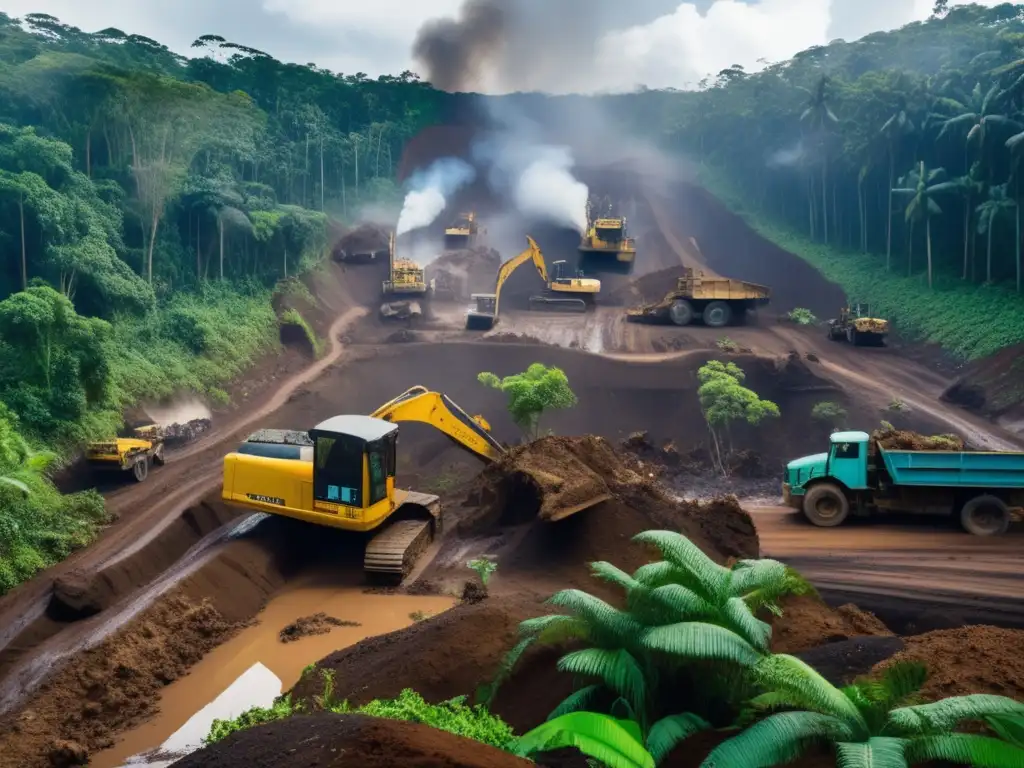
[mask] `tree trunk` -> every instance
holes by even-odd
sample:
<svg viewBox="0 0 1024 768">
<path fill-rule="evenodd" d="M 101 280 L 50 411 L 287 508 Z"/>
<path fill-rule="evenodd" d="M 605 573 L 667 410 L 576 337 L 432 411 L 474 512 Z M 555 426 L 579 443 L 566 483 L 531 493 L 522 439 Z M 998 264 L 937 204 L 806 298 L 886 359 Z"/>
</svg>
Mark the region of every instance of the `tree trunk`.
<svg viewBox="0 0 1024 768">
<path fill-rule="evenodd" d="M 1016 234 L 1015 238 L 1016 264 L 1016 289 L 1019 294 L 1022 288 L 1021 259 L 1021 212 L 1019 203 L 1016 207 Z"/>
<path fill-rule="evenodd" d="M 827 191 L 827 160 L 823 158 L 822 163 L 822 173 L 821 182 L 822 186 L 821 193 L 822 206 L 823 228 L 823 242 L 827 245 L 829 241 L 828 216 Z"/>
<path fill-rule="evenodd" d="M 283 268 L 284 278 L 287 279 L 288 277 L 288 258 L 287 249 L 286 245 L 283 249 Z"/>
<path fill-rule="evenodd" d="M 25 227 L 24 204 L 24 191 L 19 191 L 19 209 L 20 229 L 21 251 L 21 274 L 22 290 L 27 289 L 27 256 Z"/>
<path fill-rule="evenodd" d="M 927 276 L 929 288 L 932 288 L 932 245 L 930 224 L 931 216 L 926 216 L 926 233 L 927 255 Z"/>
<path fill-rule="evenodd" d="M 324 180 L 324 167 L 323 144 L 323 136 L 321 132 L 319 145 L 320 151 L 320 202 L 321 204 L 320 211 L 324 212 L 325 208 L 324 201 L 325 197 Z"/>
<path fill-rule="evenodd" d="M 912 274 L 913 239 L 914 231 L 914 221 L 911 219 L 908 243 L 908 263 L 907 274 L 909 278 Z"/>
<path fill-rule="evenodd" d="M 155 241 L 161 215 L 160 207 L 154 206 L 151 222 L 151 226 L 150 235 L 147 258 L 147 275 L 148 281 L 152 286 L 153 280 L 153 258 L 155 247 Z"/>
<path fill-rule="evenodd" d="M 307 181 L 309 174 L 309 133 L 307 129 L 305 141 L 305 167 L 303 181 L 303 199 L 302 204 L 304 207 L 308 205 L 307 188 Z"/>
<path fill-rule="evenodd" d="M 862 252 L 866 252 L 866 237 L 865 214 L 865 207 L 863 187 L 863 181 L 858 179 L 858 204 L 859 222 L 860 226 L 859 233 L 860 245 Z"/>
<path fill-rule="evenodd" d="M 224 281 L 224 225 L 222 215 L 218 214 L 219 240 L 219 262 L 220 280 Z"/>
<path fill-rule="evenodd" d="M 85 149 L 85 153 L 86 171 L 87 177 L 91 179 L 91 128 L 87 130 Z"/>
<path fill-rule="evenodd" d="M 197 278 L 197 283 L 202 281 L 203 275 L 201 264 L 201 216 L 197 213 L 196 222 L 196 256 Z"/>
<path fill-rule="evenodd" d="M 968 279 L 968 272 L 971 214 L 971 201 L 969 193 L 965 200 L 964 223 L 963 267 L 962 280 L 965 281 Z"/>
<path fill-rule="evenodd" d="M 995 216 L 991 216 L 988 223 L 987 244 L 986 282 L 991 285 L 992 279 L 992 238 L 995 220 Z"/>
<path fill-rule="evenodd" d="M 894 153 L 890 147 L 889 181 L 888 192 L 887 228 L 886 272 L 891 270 L 891 252 L 892 230 L 893 219 L 892 212 L 892 201 L 894 178 Z"/>
</svg>

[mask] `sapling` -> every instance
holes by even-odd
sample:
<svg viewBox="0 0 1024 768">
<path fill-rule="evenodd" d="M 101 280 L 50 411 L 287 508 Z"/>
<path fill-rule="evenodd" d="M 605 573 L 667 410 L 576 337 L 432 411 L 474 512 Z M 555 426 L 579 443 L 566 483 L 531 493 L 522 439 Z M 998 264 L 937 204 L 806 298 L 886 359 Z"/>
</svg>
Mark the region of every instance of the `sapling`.
<svg viewBox="0 0 1024 768">
<path fill-rule="evenodd" d="M 479 577 L 484 588 L 486 588 L 490 577 L 497 569 L 497 564 L 491 559 L 485 557 L 481 557 L 470 561 L 466 564 L 469 568 L 476 572 Z"/>
</svg>

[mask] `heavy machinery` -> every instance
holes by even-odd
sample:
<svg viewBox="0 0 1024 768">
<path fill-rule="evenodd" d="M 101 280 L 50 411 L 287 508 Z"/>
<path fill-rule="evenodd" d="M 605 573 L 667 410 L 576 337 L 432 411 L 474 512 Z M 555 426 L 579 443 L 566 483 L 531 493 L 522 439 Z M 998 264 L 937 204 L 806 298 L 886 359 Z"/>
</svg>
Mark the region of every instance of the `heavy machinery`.
<svg viewBox="0 0 1024 768">
<path fill-rule="evenodd" d="M 849 306 L 843 307 L 838 318 L 829 320 L 828 327 L 828 339 L 835 341 L 847 340 L 850 344 L 857 346 L 884 346 L 886 337 L 889 332 L 889 325 L 888 320 L 872 317 L 870 313 L 870 306 L 866 303 L 853 303 Z"/>
<path fill-rule="evenodd" d="M 164 434 L 162 428 L 154 423 L 134 428 L 130 437 L 120 437 L 109 440 L 91 442 L 86 446 L 85 459 L 89 468 L 103 472 L 130 472 L 137 482 L 142 482 L 147 478 L 151 464 L 159 466 L 164 464 Z"/>
<path fill-rule="evenodd" d="M 265 429 L 256 432 L 224 459 L 222 498 L 230 505 L 355 532 L 372 533 L 364 553 L 364 572 L 393 579 L 405 577 L 436 534 L 441 532 L 443 517 L 439 496 L 395 488 L 399 422 L 420 422 L 432 426 L 487 464 L 505 456 L 505 448 L 491 435 L 488 423 L 480 416 L 470 416 L 445 395 L 416 385 L 379 408 L 370 415 L 339 415 L 325 421 L 308 431 Z M 607 495 L 579 504 L 563 513 L 563 517 L 604 501 Z"/>
<path fill-rule="evenodd" d="M 424 268 L 409 259 L 397 258 L 396 253 L 396 238 L 393 231 L 389 237 L 388 249 L 389 253 L 389 272 L 388 279 L 383 282 L 383 292 L 385 296 L 423 296 L 433 291 L 433 281 L 426 281 Z"/>
<path fill-rule="evenodd" d="M 460 213 L 458 219 L 445 230 L 445 250 L 459 250 L 473 248 L 477 243 L 480 232 L 475 212 Z"/>
<path fill-rule="evenodd" d="M 530 309 L 577 312 L 585 312 L 594 301 L 601 288 L 600 280 L 584 277 L 581 271 L 574 276 L 562 276 L 565 262 L 561 260 L 553 263 L 554 277 L 550 279 L 543 255 L 534 240 L 528 236 L 528 247 L 518 255 L 502 263 L 498 271 L 494 294 L 471 294 L 472 303 L 467 313 L 466 328 L 472 330 L 488 330 L 497 322 L 501 289 L 505 282 L 517 268 L 531 259 L 545 287 L 544 293 L 529 297 Z"/>
<path fill-rule="evenodd" d="M 588 198 L 587 207 L 587 230 L 582 238 L 578 249 L 583 257 L 590 258 L 597 256 L 614 256 L 617 263 L 622 267 L 631 269 L 636 256 L 636 245 L 635 240 L 627 236 L 627 222 L 625 217 L 616 217 L 611 215 L 611 204 L 607 203 L 608 215 L 599 217 L 595 210 L 598 206 Z"/>
<path fill-rule="evenodd" d="M 723 327 L 736 320 L 741 320 L 747 311 L 768 304 L 770 300 L 770 288 L 759 284 L 719 277 L 709 278 L 687 267 L 682 277 L 678 278 L 676 287 L 658 302 L 631 308 L 626 311 L 627 319 L 636 320 L 654 320 L 670 322 L 679 326 L 686 326 L 699 317 L 708 327 Z"/>
</svg>

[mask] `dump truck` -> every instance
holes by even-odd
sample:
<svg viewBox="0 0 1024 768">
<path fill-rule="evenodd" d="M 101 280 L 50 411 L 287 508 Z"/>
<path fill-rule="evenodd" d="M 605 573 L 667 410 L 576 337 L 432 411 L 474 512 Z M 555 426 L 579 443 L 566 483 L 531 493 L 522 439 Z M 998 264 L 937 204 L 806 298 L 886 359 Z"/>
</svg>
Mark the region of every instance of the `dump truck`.
<svg viewBox="0 0 1024 768">
<path fill-rule="evenodd" d="M 600 280 L 585 277 L 579 270 L 574 275 L 564 274 L 568 272 L 565 260 L 553 262 L 554 276 L 550 277 L 544 258 L 536 242 L 528 236 L 528 246 L 524 251 L 501 264 L 498 271 L 494 294 L 471 294 L 471 304 L 467 312 L 466 329 L 471 330 L 489 330 L 497 322 L 502 286 L 518 267 L 531 259 L 545 287 L 544 292 L 529 297 L 529 306 L 531 310 L 567 312 L 585 312 L 593 305 L 601 287 Z"/>
<path fill-rule="evenodd" d="M 871 316 L 869 304 L 860 302 L 842 308 L 838 318 L 828 320 L 828 339 L 835 341 L 847 341 L 854 346 L 884 346 L 886 338 L 889 332 L 889 324 L 887 320 Z"/>
<path fill-rule="evenodd" d="M 479 235 L 481 234 L 475 212 L 460 213 L 455 222 L 445 230 L 445 249 L 450 250 L 460 250 L 473 248 L 478 243 Z"/>
<path fill-rule="evenodd" d="M 425 279 L 425 269 L 412 260 L 396 257 L 396 238 L 393 231 L 389 237 L 389 274 L 387 279 L 383 282 L 382 291 L 385 296 L 424 296 L 433 291 L 434 283 Z"/>
<path fill-rule="evenodd" d="M 148 476 L 150 465 L 164 465 L 164 432 L 157 424 L 149 424 L 138 427 L 131 431 L 131 437 L 119 437 L 108 440 L 89 442 L 86 447 L 85 459 L 88 466 L 93 470 L 106 473 L 130 473 L 137 482 L 143 482 Z"/>
<path fill-rule="evenodd" d="M 471 416 L 443 394 L 416 385 L 380 407 L 370 415 L 337 415 L 308 430 L 263 429 L 254 433 L 224 459 L 222 497 L 227 504 L 243 509 L 290 517 L 304 522 L 370 535 L 364 551 L 364 574 L 394 582 L 406 576 L 443 526 L 443 509 L 438 495 L 396 488 L 397 448 L 400 422 L 420 422 L 431 426 L 487 464 L 500 460 L 507 451 L 491 434 L 488 422 L 481 416 Z M 555 521 L 605 501 L 608 495 L 585 499 L 550 519 Z"/>
<path fill-rule="evenodd" d="M 650 320 L 668 322 L 685 327 L 700 318 L 708 327 L 723 327 L 742 320 L 747 312 L 770 303 L 770 288 L 750 282 L 718 277 L 705 277 L 703 272 L 694 273 L 693 268 L 686 268 L 683 276 L 678 278 L 676 287 L 658 302 L 627 309 L 626 314 L 629 320 Z"/>
<path fill-rule="evenodd" d="M 599 217 L 596 213 L 596 206 L 591 199 L 587 201 L 587 229 L 581 238 L 578 248 L 582 258 L 588 260 L 596 266 L 601 265 L 602 259 L 594 259 L 594 257 L 614 257 L 615 261 L 620 267 L 631 269 L 636 257 L 636 241 L 627 235 L 627 221 L 625 217 L 611 216 L 611 204 L 607 206 L 609 215 Z"/>
<path fill-rule="evenodd" d="M 1012 509 L 1024 506 L 1024 452 L 983 452 L 956 450 L 896 450 L 884 448 L 876 439 L 862 431 L 844 431 L 831 434 L 828 452 L 798 458 L 787 464 L 783 485 L 784 504 L 802 512 L 812 524 L 822 527 L 834 527 L 843 523 L 850 515 L 865 516 L 891 511 L 921 514 L 957 516 L 963 528 L 972 534 L 990 536 L 1004 533 L 1010 525 Z"/>
</svg>

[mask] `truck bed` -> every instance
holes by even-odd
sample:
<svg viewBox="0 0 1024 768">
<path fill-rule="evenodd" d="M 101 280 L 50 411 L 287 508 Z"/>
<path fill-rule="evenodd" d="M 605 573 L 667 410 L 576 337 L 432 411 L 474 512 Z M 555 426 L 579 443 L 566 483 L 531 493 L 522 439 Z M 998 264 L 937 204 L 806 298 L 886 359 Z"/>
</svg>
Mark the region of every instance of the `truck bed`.
<svg viewBox="0 0 1024 768">
<path fill-rule="evenodd" d="M 986 488 L 1024 488 L 1024 452 L 974 452 L 890 450 L 879 448 L 886 469 L 896 485 Z"/>
</svg>

